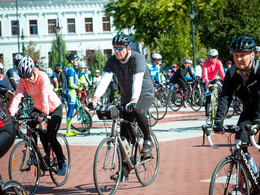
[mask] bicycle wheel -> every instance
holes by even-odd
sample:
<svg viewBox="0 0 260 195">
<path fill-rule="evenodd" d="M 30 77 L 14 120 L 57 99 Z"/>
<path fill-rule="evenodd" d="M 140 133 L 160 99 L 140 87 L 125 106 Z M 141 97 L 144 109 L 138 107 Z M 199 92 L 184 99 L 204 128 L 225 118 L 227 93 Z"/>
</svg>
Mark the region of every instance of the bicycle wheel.
<svg viewBox="0 0 260 195">
<path fill-rule="evenodd" d="M 148 111 L 147 116 L 147 117 L 149 121 L 150 127 L 152 127 L 156 125 L 158 120 L 158 114 L 159 116 L 158 111 L 158 109 L 155 103 L 153 102 L 151 106 Z"/>
<path fill-rule="evenodd" d="M 154 145 L 153 148 L 152 153 L 151 153 L 147 155 L 142 155 L 141 156 L 140 151 L 142 147 L 142 143 L 141 143 L 143 140 L 140 141 L 137 151 L 137 162 L 139 162 L 140 163 L 136 170 L 135 168 L 136 175 L 140 183 L 144 186 L 150 185 L 155 179 L 157 175 L 159 167 L 160 156 L 159 145 L 158 141 L 154 133 L 152 132 L 150 132 L 151 137 Z"/>
<path fill-rule="evenodd" d="M 209 192 L 209 195 L 228 194 L 234 190 L 236 183 L 237 165 L 233 156 L 228 156 L 221 160 L 216 167 L 213 173 L 211 180 Z M 249 195 L 250 193 L 249 179 L 244 166 L 241 162 L 240 164 L 240 172 L 239 170 L 240 175 L 238 181 L 240 190 L 242 190 L 246 192 L 245 194 Z"/>
<path fill-rule="evenodd" d="M 26 140 L 22 140 L 15 145 L 11 152 L 9 160 L 9 177 L 11 180 L 15 180 L 22 184 L 26 190 L 28 194 L 34 194 L 37 188 L 39 183 L 40 173 L 40 168 L 38 156 L 34 148 L 29 147 L 28 143 Z"/>
<path fill-rule="evenodd" d="M 115 142 L 114 138 L 110 137 L 107 137 L 102 140 L 97 148 L 95 155 L 94 161 L 93 170 L 94 181 L 96 189 L 99 194 L 115 194 L 120 182 L 122 173 L 122 156 L 118 145 L 117 144 L 116 154 L 115 151 Z M 119 175 L 117 181 L 111 180 L 111 178 L 110 177 L 118 172 Z"/>
<path fill-rule="evenodd" d="M 191 91 L 190 101 L 190 105 L 193 110 L 195 111 L 199 111 L 201 109 L 203 102 L 202 98 L 201 97 L 200 91 L 197 89 L 193 89 L 195 90 Z"/>
<path fill-rule="evenodd" d="M 158 120 L 159 120 L 163 119 L 167 112 L 167 97 L 166 99 L 165 94 L 161 93 L 157 96 L 157 97 L 155 101 L 156 106 L 157 105 L 159 116 L 158 115 Z"/>
<path fill-rule="evenodd" d="M 9 180 L 5 182 L 4 181 L 3 188 L 4 194 L 11 195 L 13 194 L 18 195 L 27 195 L 27 193 L 24 187 L 18 182 L 14 180 Z"/>
<path fill-rule="evenodd" d="M 51 148 L 50 149 L 50 170 L 49 170 L 51 178 L 53 182 L 56 186 L 60 186 L 64 185 L 67 181 L 70 173 L 71 161 L 71 157 L 70 148 L 67 139 L 60 133 L 57 134 L 57 139 L 60 144 L 61 145 L 64 156 L 64 159 L 67 165 L 67 170 L 65 175 L 63 176 L 59 176 L 57 175 L 58 165 L 58 160 L 55 154 Z"/>
<path fill-rule="evenodd" d="M 177 95 L 177 91 L 173 90 L 174 91 L 171 91 L 167 99 L 168 99 L 168 106 L 169 106 L 171 110 L 176 111 L 177 111 L 181 108 L 182 104 L 182 98 L 179 98 Z"/>
<path fill-rule="evenodd" d="M 90 132 L 90 128 L 92 127 L 92 118 L 85 107 L 80 107 L 78 113 L 79 116 L 77 116 L 78 118 L 78 120 L 74 119 L 73 118 L 71 127 L 77 131 L 82 132 L 86 132 L 86 131 Z"/>
</svg>

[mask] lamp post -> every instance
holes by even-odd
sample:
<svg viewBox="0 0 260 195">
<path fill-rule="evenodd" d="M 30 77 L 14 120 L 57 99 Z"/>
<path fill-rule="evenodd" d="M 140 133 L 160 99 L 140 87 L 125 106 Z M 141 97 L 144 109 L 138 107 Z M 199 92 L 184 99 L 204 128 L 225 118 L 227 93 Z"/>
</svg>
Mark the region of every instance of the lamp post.
<svg viewBox="0 0 260 195">
<path fill-rule="evenodd" d="M 18 49 L 18 53 L 20 53 L 20 44 L 19 40 L 20 34 L 19 22 L 18 17 L 18 0 L 16 0 L 16 13 L 17 27 L 16 26 L 17 33 L 17 37 Z"/>
<path fill-rule="evenodd" d="M 193 52 L 193 64 L 194 68 L 196 66 L 196 62 L 195 47 L 195 28 L 194 21 L 197 19 L 195 18 L 198 14 L 198 9 L 196 5 L 192 3 L 194 2 L 192 0 L 191 3 L 191 12 L 187 14 L 188 16 L 189 18 L 190 16 L 191 22 L 191 30 L 192 36 Z M 195 13 L 194 11 L 194 7 L 196 8 Z"/>
<path fill-rule="evenodd" d="M 60 45 L 61 47 L 60 38 L 60 34 L 59 33 L 61 29 L 59 22 L 59 18 L 58 17 L 57 22 L 56 30 L 57 36 L 58 47 L 59 59 L 59 63 L 61 63 L 61 50 Z"/>
<path fill-rule="evenodd" d="M 22 31 L 21 35 L 22 45 L 22 55 L 24 56 L 25 51 L 24 44 L 24 39 L 25 37 L 23 33 L 23 28 Z"/>
</svg>

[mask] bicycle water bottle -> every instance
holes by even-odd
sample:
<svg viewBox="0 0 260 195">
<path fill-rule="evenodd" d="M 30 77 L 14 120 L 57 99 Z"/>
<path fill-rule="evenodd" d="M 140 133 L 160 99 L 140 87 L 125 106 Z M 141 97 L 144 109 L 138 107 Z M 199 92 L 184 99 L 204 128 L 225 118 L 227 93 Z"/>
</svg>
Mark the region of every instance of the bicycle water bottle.
<svg viewBox="0 0 260 195">
<path fill-rule="evenodd" d="M 246 156 L 251 167 L 255 175 L 257 176 L 259 171 L 257 165 L 256 165 L 254 160 L 251 154 L 249 153 L 247 153 Z"/>
<path fill-rule="evenodd" d="M 125 136 L 121 136 L 121 137 L 123 144 L 129 154 L 131 148 L 128 141 Z"/>
</svg>

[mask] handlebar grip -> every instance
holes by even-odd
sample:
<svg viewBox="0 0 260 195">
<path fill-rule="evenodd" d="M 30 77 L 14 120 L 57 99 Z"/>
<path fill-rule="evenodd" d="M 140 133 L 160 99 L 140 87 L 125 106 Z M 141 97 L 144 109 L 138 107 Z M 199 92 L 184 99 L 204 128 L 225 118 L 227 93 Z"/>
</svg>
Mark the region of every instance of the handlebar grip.
<svg viewBox="0 0 260 195">
<path fill-rule="evenodd" d="M 253 146 L 260 150 L 260 145 L 257 144 L 254 138 L 254 137 L 257 132 L 257 130 L 255 129 L 251 129 L 249 132 L 249 137 L 251 142 Z"/>
</svg>

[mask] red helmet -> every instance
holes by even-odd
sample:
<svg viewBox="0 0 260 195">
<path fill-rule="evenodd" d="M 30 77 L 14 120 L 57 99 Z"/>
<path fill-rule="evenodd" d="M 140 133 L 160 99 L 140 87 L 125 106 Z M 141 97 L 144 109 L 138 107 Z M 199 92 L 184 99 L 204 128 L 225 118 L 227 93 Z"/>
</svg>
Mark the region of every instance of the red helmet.
<svg viewBox="0 0 260 195">
<path fill-rule="evenodd" d="M 177 64 L 173 64 L 172 67 L 173 68 L 177 68 L 179 66 Z"/>
</svg>

